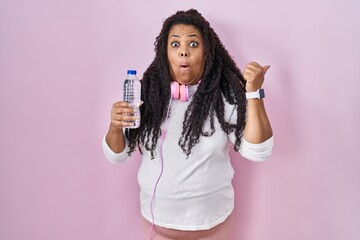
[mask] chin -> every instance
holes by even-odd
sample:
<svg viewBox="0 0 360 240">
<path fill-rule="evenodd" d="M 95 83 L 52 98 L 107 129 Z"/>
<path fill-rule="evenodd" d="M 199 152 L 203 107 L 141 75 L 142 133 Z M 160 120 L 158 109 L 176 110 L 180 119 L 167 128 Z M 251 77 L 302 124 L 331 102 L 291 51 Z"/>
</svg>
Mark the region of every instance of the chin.
<svg viewBox="0 0 360 240">
<path fill-rule="evenodd" d="M 189 85 L 193 85 L 197 84 L 198 81 L 192 80 L 191 80 L 185 79 L 187 80 L 179 80 L 178 82 L 181 84 Z"/>
</svg>

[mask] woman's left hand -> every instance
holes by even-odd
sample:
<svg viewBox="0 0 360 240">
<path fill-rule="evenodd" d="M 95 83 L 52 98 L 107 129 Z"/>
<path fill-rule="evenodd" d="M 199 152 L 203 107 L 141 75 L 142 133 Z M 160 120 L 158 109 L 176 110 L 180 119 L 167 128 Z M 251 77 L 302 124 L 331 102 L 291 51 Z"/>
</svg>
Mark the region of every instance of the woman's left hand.
<svg viewBox="0 0 360 240">
<path fill-rule="evenodd" d="M 264 76 L 266 72 L 270 67 L 269 65 L 262 66 L 255 62 L 250 62 L 252 63 L 247 64 L 245 69 L 243 73 L 243 76 L 246 81 L 246 91 L 249 92 L 253 92 L 261 88 L 262 85 L 264 80 Z"/>
</svg>

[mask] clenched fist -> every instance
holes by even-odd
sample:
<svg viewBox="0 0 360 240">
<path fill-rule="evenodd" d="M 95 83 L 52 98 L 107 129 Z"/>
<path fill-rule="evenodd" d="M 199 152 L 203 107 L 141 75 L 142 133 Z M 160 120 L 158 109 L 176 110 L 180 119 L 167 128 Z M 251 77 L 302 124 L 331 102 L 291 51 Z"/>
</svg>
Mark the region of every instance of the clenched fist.
<svg viewBox="0 0 360 240">
<path fill-rule="evenodd" d="M 263 66 L 262 66 L 255 62 L 250 62 L 252 63 L 247 64 L 243 73 L 243 76 L 246 81 L 246 91 L 249 92 L 253 92 L 261 88 L 262 85 L 264 80 L 264 76 L 266 72 L 270 67 L 269 65 Z"/>
</svg>

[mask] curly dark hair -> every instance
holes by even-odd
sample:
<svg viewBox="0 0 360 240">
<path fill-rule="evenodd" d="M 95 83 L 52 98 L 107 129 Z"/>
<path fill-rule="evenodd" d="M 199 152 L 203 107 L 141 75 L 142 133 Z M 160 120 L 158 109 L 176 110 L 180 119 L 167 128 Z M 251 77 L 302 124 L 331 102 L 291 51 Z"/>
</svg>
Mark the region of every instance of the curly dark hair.
<svg viewBox="0 0 360 240">
<path fill-rule="evenodd" d="M 191 153 L 191 149 L 198 143 L 201 137 L 209 137 L 215 132 L 214 123 L 214 117 L 216 116 L 221 126 L 221 129 L 228 134 L 235 131 L 236 140 L 234 146 L 234 150 L 239 150 L 242 135 L 245 124 L 246 110 L 245 87 L 245 81 L 238 67 L 225 48 L 216 33 L 210 26 L 209 22 L 195 9 L 191 9 L 187 11 L 179 11 L 165 20 L 161 31 L 155 42 L 155 55 L 154 59 L 148 68 L 144 73 L 142 81 L 141 97 L 144 103 L 140 108 L 141 114 L 141 123 L 139 128 L 135 129 L 127 129 L 125 133 L 129 141 L 129 155 L 138 146 L 140 153 L 141 151 L 140 146 L 144 146 L 146 150 L 151 152 L 152 158 L 158 140 L 161 135 L 161 125 L 166 119 L 167 111 L 171 96 L 170 85 L 172 80 L 169 68 L 167 53 L 168 35 L 172 26 L 179 24 L 191 25 L 197 28 L 202 34 L 205 46 L 205 67 L 201 83 L 193 96 L 192 100 L 187 109 L 184 117 L 182 134 L 178 143 L 187 156 Z M 226 121 L 224 117 L 224 97 L 229 104 L 237 105 L 237 120 L 236 124 L 232 124 Z M 210 123 L 210 130 L 204 129 L 205 122 L 209 119 Z"/>
</svg>

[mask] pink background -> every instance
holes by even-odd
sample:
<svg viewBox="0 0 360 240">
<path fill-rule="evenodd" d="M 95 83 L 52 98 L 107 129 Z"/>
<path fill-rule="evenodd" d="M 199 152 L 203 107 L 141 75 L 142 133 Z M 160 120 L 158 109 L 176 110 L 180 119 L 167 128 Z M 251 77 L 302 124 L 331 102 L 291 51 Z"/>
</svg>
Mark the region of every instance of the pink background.
<svg viewBox="0 0 360 240">
<path fill-rule="evenodd" d="M 254 60 L 271 66 L 265 82 L 267 110 L 274 129 L 276 144 L 271 159 L 263 163 L 252 163 L 233 153 L 233 163 L 236 173 L 234 184 L 236 191 L 236 223 L 233 240 L 360 240 L 360 163 L 357 151 L 359 147 L 360 121 L 359 67 L 360 61 L 360 0 L 250 1 L 165 1 L 65 0 L 59 1 L 37 0 L 0 0 L 0 240 L 97 240 L 140 239 L 138 189 L 136 178 L 139 156 L 124 164 L 114 165 L 105 160 L 101 147 L 101 140 L 107 129 L 111 104 L 120 99 L 122 82 L 127 68 L 136 68 L 141 76 L 154 57 L 153 43 L 160 30 L 163 19 L 180 9 L 197 8 L 209 21 L 241 68 L 248 62 Z"/>
</svg>

